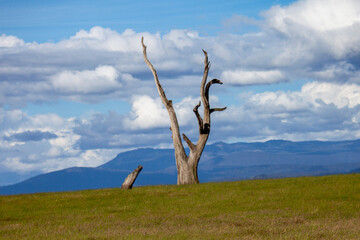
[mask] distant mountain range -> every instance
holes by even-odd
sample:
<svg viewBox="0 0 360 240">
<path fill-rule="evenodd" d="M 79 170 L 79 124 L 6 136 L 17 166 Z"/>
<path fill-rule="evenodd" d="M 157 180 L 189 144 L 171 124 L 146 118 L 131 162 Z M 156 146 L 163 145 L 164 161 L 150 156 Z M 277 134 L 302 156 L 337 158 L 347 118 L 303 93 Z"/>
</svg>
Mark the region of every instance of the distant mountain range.
<svg viewBox="0 0 360 240">
<path fill-rule="evenodd" d="M 199 182 L 230 181 L 248 179 L 293 177 L 300 176 L 312 176 L 360 172 L 360 140 L 331 142 L 312 141 L 302 142 L 294 142 L 279 140 L 274 140 L 262 143 L 239 143 L 227 144 L 221 142 L 206 146 L 199 164 Z M 140 164 L 144 167 L 134 185 L 137 186 L 167 184 L 176 184 L 176 169 L 173 149 L 158 149 L 144 148 L 118 154 L 115 158 L 104 164 L 95 168 L 76 167 L 39 175 L 19 183 L 12 185 L 0 187 L 0 195 L 42 192 L 67 191 L 89 189 L 120 187 L 126 177 L 130 173 Z"/>
</svg>

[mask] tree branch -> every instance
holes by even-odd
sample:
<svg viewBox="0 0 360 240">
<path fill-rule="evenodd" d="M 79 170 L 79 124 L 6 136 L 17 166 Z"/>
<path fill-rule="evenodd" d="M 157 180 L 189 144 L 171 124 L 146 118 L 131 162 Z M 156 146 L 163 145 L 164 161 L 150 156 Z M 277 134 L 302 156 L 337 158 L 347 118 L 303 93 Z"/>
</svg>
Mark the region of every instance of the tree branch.
<svg viewBox="0 0 360 240">
<path fill-rule="evenodd" d="M 170 129 L 172 133 L 172 138 L 174 146 L 175 154 L 175 156 L 177 164 L 184 164 L 187 160 L 187 156 L 185 151 L 183 145 L 180 134 L 179 127 L 176 114 L 172 104 L 172 101 L 167 99 L 167 98 L 158 78 L 158 76 L 155 69 L 148 59 L 146 50 L 146 46 L 144 43 L 144 39 L 142 36 L 141 42 L 143 49 L 143 53 L 144 59 L 146 63 L 150 69 L 152 71 L 158 92 L 162 101 L 168 112 L 170 119 L 170 125 L 171 125 Z"/>
<path fill-rule="evenodd" d="M 205 92 L 205 85 L 207 80 L 208 74 L 208 72 L 210 68 L 210 62 L 208 60 L 208 56 L 206 51 L 204 50 L 202 50 L 204 54 L 205 57 L 204 62 L 204 69 L 203 78 L 201 84 L 200 95 L 204 105 L 204 109 L 205 108 L 210 105 L 209 104 L 208 100 L 205 95 L 204 90 Z"/>
<path fill-rule="evenodd" d="M 227 107 L 222 107 L 224 108 L 214 108 L 210 109 L 210 114 L 215 111 L 223 111 L 227 109 Z"/>
<path fill-rule="evenodd" d="M 199 126 L 200 132 L 203 127 L 203 121 L 198 111 L 198 109 L 201 105 L 201 101 L 199 101 L 199 103 L 194 107 L 193 111 L 195 114 L 197 118 Z"/>
<path fill-rule="evenodd" d="M 207 84 L 205 88 L 205 96 L 209 102 L 209 90 L 212 84 L 223 84 L 220 80 L 216 79 L 214 79 L 209 82 Z"/>
<path fill-rule="evenodd" d="M 196 145 L 194 145 L 188 137 L 184 134 L 182 134 L 183 138 L 189 147 L 191 151 L 195 151 L 196 149 Z"/>
<path fill-rule="evenodd" d="M 143 49 L 143 53 L 144 59 L 146 63 L 150 69 L 152 71 L 157 88 L 162 101 L 163 102 L 165 106 L 172 106 L 172 101 L 167 99 L 166 95 L 159 81 L 157 73 L 155 69 L 151 63 L 148 59 L 146 49 L 147 48 L 145 44 L 144 43 L 144 37 L 142 37 L 141 42 Z"/>
</svg>

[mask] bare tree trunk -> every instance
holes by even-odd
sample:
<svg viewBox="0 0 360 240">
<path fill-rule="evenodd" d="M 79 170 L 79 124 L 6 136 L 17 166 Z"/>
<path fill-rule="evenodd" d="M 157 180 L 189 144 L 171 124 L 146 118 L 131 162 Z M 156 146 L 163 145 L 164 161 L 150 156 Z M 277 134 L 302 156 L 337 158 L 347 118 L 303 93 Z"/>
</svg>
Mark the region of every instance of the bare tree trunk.
<svg viewBox="0 0 360 240">
<path fill-rule="evenodd" d="M 140 164 L 132 173 L 127 176 L 123 183 L 121 187 L 121 189 L 126 189 L 124 190 L 131 189 L 138 175 L 142 169 L 143 168 Z"/>
<path fill-rule="evenodd" d="M 199 183 L 197 172 L 198 164 L 202 153 L 210 133 L 210 114 L 215 111 L 222 111 L 226 109 L 226 107 L 222 108 L 210 108 L 209 99 L 209 90 L 211 85 L 215 83 L 222 84 L 221 80 L 214 79 L 207 83 L 208 72 L 210 67 L 210 63 L 208 60 L 207 52 L 203 50 L 205 58 L 204 63 L 205 66 L 200 90 L 201 101 L 195 106 L 193 110 L 197 118 L 199 126 L 199 137 L 196 145 L 192 143 L 190 139 L 184 134 L 181 135 L 187 144 L 190 150 L 189 156 L 186 155 L 180 135 L 179 127 L 175 111 L 171 100 L 168 100 L 158 78 L 157 72 L 147 57 L 146 47 L 142 37 L 141 44 L 142 42 L 144 60 L 150 69 L 152 71 L 157 89 L 161 99 L 168 112 L 170 118 L 170 122 L 174 147 L 177 170 L 177 185 Z M 204 109 L 203 119 L 199 114 L 198 110 L 202 101 Z"/>
</svg>

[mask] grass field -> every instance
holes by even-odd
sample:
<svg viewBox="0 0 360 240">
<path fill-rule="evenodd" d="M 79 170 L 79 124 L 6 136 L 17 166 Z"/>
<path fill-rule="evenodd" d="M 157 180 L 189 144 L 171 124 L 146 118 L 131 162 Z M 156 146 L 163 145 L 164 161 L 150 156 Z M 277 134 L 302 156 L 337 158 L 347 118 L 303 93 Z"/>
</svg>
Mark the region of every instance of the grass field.
<svg viewBox="0 0 360 240">
<path fill-rule="evenodd" d="M 139 187 L 131 190 L 111 189 L 9 196 L 0 196 L 0 239 L 159 239 L 320 239 L 360 239 L 360 174 L 313 177 L 267 180 L 255 180 L 235 182 L 211 183 L 183 186 L 161 186 Z"/>
</svg>

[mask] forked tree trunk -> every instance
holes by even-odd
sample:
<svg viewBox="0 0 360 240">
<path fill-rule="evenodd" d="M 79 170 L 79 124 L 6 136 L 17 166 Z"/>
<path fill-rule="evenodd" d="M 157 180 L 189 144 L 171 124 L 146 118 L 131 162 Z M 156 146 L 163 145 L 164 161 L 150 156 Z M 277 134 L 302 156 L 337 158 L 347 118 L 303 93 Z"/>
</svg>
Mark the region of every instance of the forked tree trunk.
<svg viewBox="0 0 360 240">
<path fill-rule="evenodd" d="M 196 145 L 192 143 L 190 139 L 184 134 L 181 135 L 187 144 L 190 150 L 189 156 L 186 155 L 181 139 L 177 117 L 171 100 L 168 100 L 158 78 L 157 72 L 147 57 L 146 47 L 142 37 L 141 44 L 142 42 L 144 60 L 149 67 L 153 74 L 156 86 L 161 99 L 168 112 L 170 118 L 170 122 L 175 153 L 175 157 L 177 169 L 177 185 L 199 183 L 197 172 L 198 165 L 200 158 L 209 136 L 210 130 L 210 114 L 215 111 L 222 111 L 226 109 L 226 107 L 222 108 L 210 108 L 209 97 L 209 90 L 211 85 L 215 83 L 222 84 L 221 80 L 213 79 L 207 83 L 208 72 L 210 67 L 210 64 L 208 60 L 207 52 L 203 50 L 205 58 L 204 63 L 204 71 L 200 89 L 200 93 L 201 101 L 195 106 L 193 110 L 197 118 L 199 126 L 199 137 Z M 203 118 L 202 118 L 198 110 L 202 101 L 204 109 Z"/>
<path fill-rule="evenodd" d="M 132 173 L 127 176 L 123 183 L 121 187 L 121 189 L 126 189 L 124 190 L 131 189 L 138 175 L 142 169 L 143 168 L 140 164 Z"/>
</svg>

